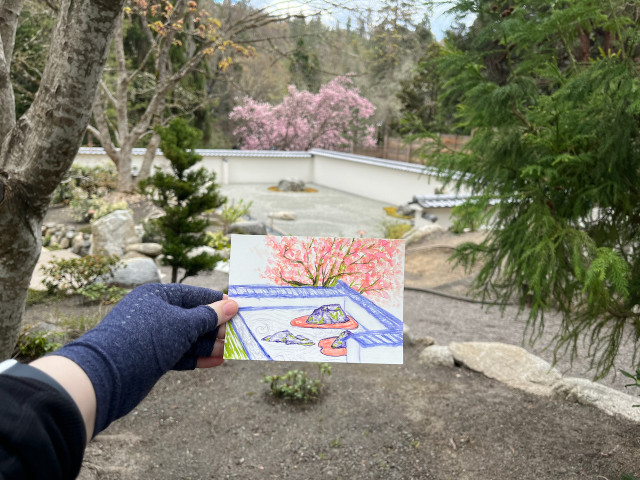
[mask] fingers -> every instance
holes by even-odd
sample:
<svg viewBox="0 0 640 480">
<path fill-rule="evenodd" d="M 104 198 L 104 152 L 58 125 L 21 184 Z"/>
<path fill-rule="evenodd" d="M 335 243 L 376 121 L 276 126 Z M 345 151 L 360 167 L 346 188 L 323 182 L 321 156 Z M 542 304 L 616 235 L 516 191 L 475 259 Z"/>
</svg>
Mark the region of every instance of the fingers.
<svg viewBox="0 0 640 480">
<path fill-rule="evenodd" d="M 206 357 L 198 357 L 196 364 L 196 368 L 209 368 L 221 365 L 223 363 L 224 343 L 226 328 L 226 323 L 238 312 L 238 305 L 234 300 L 230 299 L 225 295 L 222 300 L 214 303 L 208 306 L 215 310 L 218 316 L 218 323 L 219 327 L 217 328 L 216 337 L 210 356 Z"/>
<path fill-rule="evenodd" d="M 222 292 L 206 288 L 192 286 L 181 284 L 158 284 L 157 287 L 162 289 L 165 294 L 169 304 L 188 309 L 194 308 L 201 305 L 210 304 L 218 301 L 223 298 Z"/>
<path fill-rule="evenodd" d="M 218 326 L 222 326 L 222 325 L 230 320 L 238 311 L 238 305 L 235 300 L 229 299 L 227 296 L 227 298 L 208 305 L 210 307 L 215 311 L 218 317 Z"/>
</svg>

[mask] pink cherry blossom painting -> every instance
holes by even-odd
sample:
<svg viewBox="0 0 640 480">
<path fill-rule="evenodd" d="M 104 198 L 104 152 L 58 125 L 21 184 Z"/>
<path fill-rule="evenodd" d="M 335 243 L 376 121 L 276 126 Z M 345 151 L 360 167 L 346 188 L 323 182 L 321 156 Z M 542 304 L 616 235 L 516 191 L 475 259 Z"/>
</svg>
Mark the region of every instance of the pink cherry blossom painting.
<svg viewBox="0 0 640 480">
<path fill-rule="evenodd" d="M 400 240 L 355 238 L 232 235 L 229 296 L 237 300 L 240 306 L 238 314 L 227 326 L 224 358 L 235 359 L 360 363 L 403 363 L 402 327 L 404 243 Z"/>
</svg>

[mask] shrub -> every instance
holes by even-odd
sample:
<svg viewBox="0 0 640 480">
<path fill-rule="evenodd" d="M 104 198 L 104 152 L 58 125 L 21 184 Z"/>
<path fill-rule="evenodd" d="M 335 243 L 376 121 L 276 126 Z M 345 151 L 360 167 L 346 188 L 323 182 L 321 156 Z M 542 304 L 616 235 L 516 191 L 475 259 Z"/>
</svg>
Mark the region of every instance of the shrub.
<svg viewBox="0 0 640 480">
<path fill-rule="evenodd" d="M 388 222 L 386 221 L 382 223 L 383 233 L 383 238 L 392 239 L 398 239 L 403 238 L 404 235 L 411 230 L 412 226 L 410 224 L 402 222 Z"/>
<path fill-rule="evenodd" d="M 227 234 L 229 226 L 234 223 L 244 215 L 248 214 L 249 210 L 253 203 L 252 201 L 245 203 L 241 198 L 237 203 L 233 201 L 227 203 L 222 209 L 221 214 L 223 221 L 223 233 Z"/>
<path fill-rule="evenodd" d="M 99 278 L 106 282 L 113 277 L 115 270 L 121 265 L 117 256 L 111 257 L 107 257 L 100 255 L 88 255 L 75 259 L 63 259 L 52 261 L 48 265 L 40 267 L 44 274 L 44 278 L 43 282 L 50 293 L 54 293 L 58 291 L 71 291 L 76 293 L 92 284 Z"/>
<path fill-rule="evenodd" d="M 29 324 L 23 328 L 19 335 L 17 343 L 15 348 L 13 357 L 29 361 L 33 360 L 56 350 L 61 347 L 60 343 L 53 341 L 54 335 L 52 332 L 40 330 Z"/>
<path fill-rule="evenodd" d="M 220 231 L 215 232 L 206 232 L 206 239 L 207 245 L 217 250 L 222 250 L 230 247 L 230 239 Z"/>
<path fill-rule="evenodd" d="M 623 370 L 620 370 L 621 373 L 626 376 L 632 379 L 634 383 L 632 383 L 625 385 L 625 388 L 633 387 L 640 388 L 640 368 L 639 366 L 636 370 L 635 375 Z M 640 407 L 640 404 L 636 404 L 638 405 L 634 405 L 634 407 Z"/>
<path fill-rule="evenodd" d="M 53 193 L 51 203 L 55 205 L 60 204 L 66 205 L 79 195 L 86 197 L 99 195 L 101 193 L 106 193 L 115 189 L 117 184 L 117 173 L 113 165 L 92 167 L 73 165 L 67 173 L 64 178 Z"/>
<path fill-rule="evenodd" d="M 154 221 L 160 229 L 163 258 L 163 265 L 172 266 L 171 283 L 177 282 L 179 269 L 184 269 L 184 274 L 178 281 L 182 282 L 186 277 L 195 275 L 202 271 L 212 270 L 222 258 L 220 255 L 203 252 L 194 256 L 189 254 L 195 249 L 206 245 L 205 229 L 211 224 L 203 214 L 222 205 L 227 200 L 219 194 L 214 173 L 210 173 L 204 168 L 194 167 L 203 158 L 193 151 L 200 139 L 202 132 L 190 127 L 184 119 L 174 119 L 167 128 L 158 127 L 157 131 L 161 138 L 161 149 L 170 163 L 171 171 L 165 172 L 158 169 L 154 175 L 140 182 L 140 190 L 147 198 L 164 211 L 164 215 Z"/>
<path fill-rule="evenodd" d="M 112 304 L 116 303 L 125 296 L 128 291 L 127 289 L 103 283 L 94 283 L 78 289 L 76 292 L 91 301 L 99 301 L 105 304 Z"/>
<path fill-rule="evenodd" d="M 327 363 L 318 364 L 320 379 L 310 379 L 305 371 L 297 370 L 291 370 L 282 376 L 278 375 L 265 376 L 262 382 L 270 384 L 270 391 L 273 396 L 291 401 L 306 403 L 310 401 L 314 401 L 319 395 L 324 387 L 323 380 L 325 373 L 328 377 L 331 373 L 331 366 Z"/>
</svg>

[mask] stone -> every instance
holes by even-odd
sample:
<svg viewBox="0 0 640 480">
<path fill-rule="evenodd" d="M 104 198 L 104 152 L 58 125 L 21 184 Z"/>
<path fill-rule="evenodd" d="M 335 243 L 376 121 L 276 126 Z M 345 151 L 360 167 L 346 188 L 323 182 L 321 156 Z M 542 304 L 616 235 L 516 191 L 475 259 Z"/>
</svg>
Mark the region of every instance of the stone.
<svg viewBox="0 0 640 480">
<path fill-rule="evenodd" d="M 63 249 L 67 249 L 71 246 L 70 244 L 70 240 L 69 238 L 65 236 L 60 241 L 60 248 Z"/>
<path fill-rule="evenodd" d="M 153 258 L 157 257 L 162 251 L 162 245 L 157 243 L 149 242 L 147 243 L 136 243 L 128 244 L 125 249 L 126 252 L 134 251 Z"/>
<path fill-rule="evenodd" d="M 255 221 L 246 221 L 242 222 L 234 223 L 229 226 L 228 233 L 233 234 L 265 235 L 267 234 L 267 230 L 266 226 L 263 222 Z"/>
<path fill-rule="evenodd" d="M 435 224 L 427 224 L 420 227 L 415 228 L 408 232 L 408 234 L 404 237 L 406 246 L 417 242 L 423 239 L 428 236 L 438 233 L 445 232 L 446 230 L 445 228 L 439 225 Z"/>
<path fill-rule="evenodd" d="M 36 290 L 46 290 L 46 287 L 43 283 L 44 275 L 41 269 L 42 266 L 48 266 L 51 261 L 66 259 L 64 260 L 80 258 L 80 257 L 69 250 L 58 250 L 52 251 L 42 247 L 40 256 L 34 269 L 29 288 Z"/>
<path fill-rule="evenodd" d="M 419 345 L 420 346 L 427 347 L 436 344 L 436 340 L 433 337 L 429 336 L 422 336 L 424 337 L 419 337 L 415 339 L 414 340 L 415 344 Z"/>
<path fill-rule="evenodd" d="M 193 248 L 187 255 L 188 258 L 192 258 L 197 256 L 203 253 L 205 253 L 211 256 L 219 255 L 218 251 L 215 249 L 209 246 L 201 246 L 199 247 Z"/>
<path fill-rule="evenodd" d="M 75 237 L 76 233 L 75 230 L 69 230 L 65 233 L 65 237 L 70 240 L 71 240 Z"/>
<path fill-rule="evenodd" d="M 547 362 L 518 346 L 492 342 L 473 342 L 457 343 L 453 342 L 449 346 L 455 361 L 463 364 L 472 370 L 480 372 L 489 377 L 495 379 L 515 388 L 534 394 L 542 396 L 551 396 L 555 385 L 561 378 L 561 374 Z"/>
<path fill-rule="evenodd" d="M 130 288 L 149 283 L 157 283 L 161 281 L 160 273 L 154 260 L 148 257 L 144 256 L 142 257 L 127 258 L 121 260 L 121 266 L 116 270 L 114 276 L 109 282 L 121 287 Z"/>
<path fill-rule="evenodd" d="M 123 256 L 126 250 L 126 245 L 136 243 L 141 243 L 141 239 L 135 231 L 135 225 L 131 213 L 127 210 L 117 210 L 99 219 L 92 224 L 92 253 L 110 256 Z"/>
<path fill-rule="evenodd" d="M 303 345 L 308 346 L 316 344 L 311 340 L 301 335 L 295 335 L 287 330 L 283 330 L 267 336 L 262 339 L 264 341 L 280 343 L 284 343 L 288 345 Z"/>
<path fill-rule="evenodd" d="M 352 335 L 352 332 L 348 330 L 343 330 L 334 341 L 331 345 L 332 348 L 346 348 L 346 342 L 348 338 Z"/>
<path fill-rule="evenodd" d="M 396 214 L 399 215 L 403 216 L 414 217 L 415 215 L 415 211 L 410 205 L 404 204 L 406 205 L 401 205 L 396 207 Z"/>
<path fill-rule="evenodd" d="M 306 323 L 319 325 L 341 323 L 348 321 L 347 316 L 339 304 L 331 304 L 329 305 L 324 305 L 314 310 L 309 316 L 306 321 Z"/>
<path fill-rule="evenodd" d="M 640 424 L 640 408 L 632 406 L 640 402 L 638 398 L 582 378 L 574 378 L 568 377 L 561 380 L 554 386 L 553 393 L 555 397 L 565 400 L 595 407 L 610 415 L 622 417 Z"/>
<path fill-rule="evenodd" d="M 431 345 L 423 350 L 420 354 L 419 359 L 420 363 L 430 366 L 444 366 L 453 367 L 455 363 L 453 355 L 449 347 L 440 345 Z"/>
<path fill-rule="evenodd" d="M 287 178 L 279 181 L 278 186 L 278 190 L 285 192 L 300 192 L 305 190 L 305 182 L 299 179 L 295 178 Z"/>
<path fill-rule="evenodd" d="M 279 211 L 281 212 L 272 212 L 268 214 L 268 217 L 272 219 L 279 220 L 289 221 L 293 221 L 297 220 L 297 216 L 295 213 L 291 212 L 283 211 Z"/>
</svg>

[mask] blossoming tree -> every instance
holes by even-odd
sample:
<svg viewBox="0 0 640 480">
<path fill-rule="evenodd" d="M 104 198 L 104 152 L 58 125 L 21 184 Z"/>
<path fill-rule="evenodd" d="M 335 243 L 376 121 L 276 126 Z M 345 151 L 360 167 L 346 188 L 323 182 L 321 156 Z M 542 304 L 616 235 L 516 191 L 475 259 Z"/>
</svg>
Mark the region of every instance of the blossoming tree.
<svg viewBox="0 0 640 480">
<path fill-rule="evenodd" d="M 384 239 L 285 237 L 268 236 L 265 242 L 270 253 L 267 266 L 262 276 L 278 285 L 333 287 L 341 280 L 360 293 L 373 299 L 396 301 L 393 296 L 397 289 L 402 289 L 402 269 L 404 253 L 401 241 Z"/>
<path fill-rule="evenodd" d="M 342 149 L 350 148 L 358 144 L 369 146 L 374 144 L 373 127 L 366 122 L 374 115 L 375 108 L 372 103 L 360 95 L 349 76 L 341 76 L 320 87 L 318 94 L 298 90 L 294 85 L 289 87 L 288 94 L 280 104 L 274 106 L 245 97 L 243 103 L 235 107 L 230 114 L 230 119 L 238 124 L 233 133 L 239 139 L 242 149 L 307 150 L 311 148 Z"/>
</svg>

